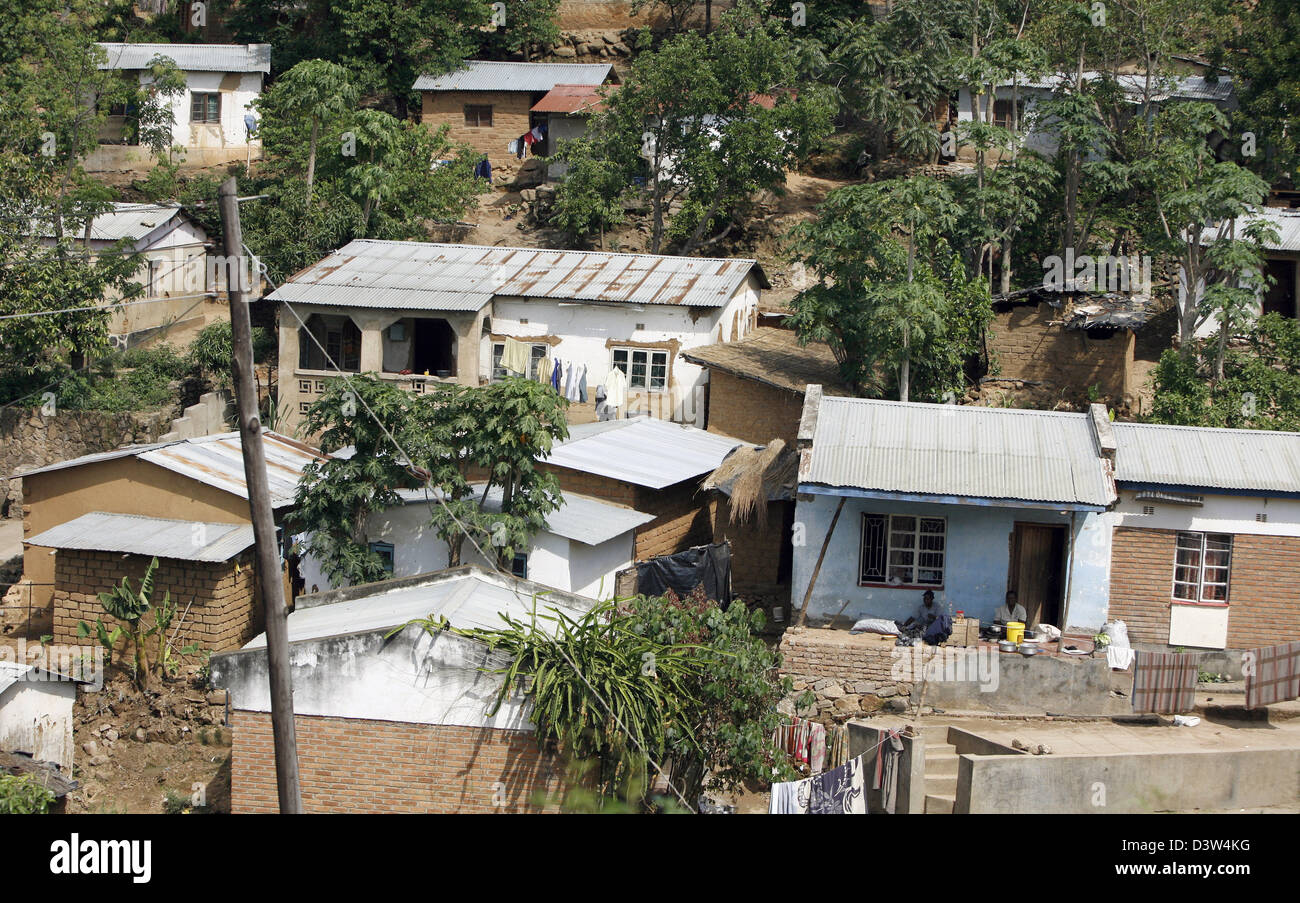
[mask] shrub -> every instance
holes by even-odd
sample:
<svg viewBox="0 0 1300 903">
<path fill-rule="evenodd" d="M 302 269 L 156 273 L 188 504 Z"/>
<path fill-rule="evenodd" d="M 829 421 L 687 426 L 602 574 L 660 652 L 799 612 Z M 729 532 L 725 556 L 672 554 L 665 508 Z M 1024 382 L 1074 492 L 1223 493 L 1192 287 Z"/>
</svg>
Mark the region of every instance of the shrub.
<svg viewBox="0 0 1300 903">
<path fill-rule="evenodd" d="M 45 814 L 55 799 L 54 793 L 39 783 L 30 775 L 16 775 L 0 774 L 0 814 Z"/>
</svg>

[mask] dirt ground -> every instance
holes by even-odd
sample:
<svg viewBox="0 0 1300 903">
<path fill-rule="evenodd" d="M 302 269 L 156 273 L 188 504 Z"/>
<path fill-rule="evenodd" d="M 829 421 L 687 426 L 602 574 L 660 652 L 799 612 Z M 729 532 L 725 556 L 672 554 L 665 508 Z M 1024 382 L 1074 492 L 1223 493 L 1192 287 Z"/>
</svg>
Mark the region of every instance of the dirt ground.
<svg viewBox="0 0 1300 903">
<path fill-rule="evenodd" d="M 158 682 L 153 692 L 141 694 L 124 675 L 113 675 L 99 692 L 80 692 L 73 712 L 77 763 L 74 776 L 82 786 L 67 797 L 68 813 L 229 813 L 231 730 L 225 726 L 225 691 L 207 691 L 193 669 L 187 676 Z"/>
</svg>

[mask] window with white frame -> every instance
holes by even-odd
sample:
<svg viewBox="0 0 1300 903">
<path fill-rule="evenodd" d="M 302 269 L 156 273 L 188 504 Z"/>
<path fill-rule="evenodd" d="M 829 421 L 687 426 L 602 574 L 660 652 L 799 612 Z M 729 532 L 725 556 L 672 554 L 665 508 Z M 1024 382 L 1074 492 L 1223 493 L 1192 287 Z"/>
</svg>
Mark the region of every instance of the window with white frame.
<svg viewBox="0 0 1300 903">
<path fill-rule="evenodd" d="M 505 378 L 511 374 L 500 364 L 504 353 L 505 343 L 495 342 L 492 347 L 492 380 L 496 382 Z M 528 379 L 539 379 L 538 368 L 541 360 L 546 357 L 549 350 L 549 345 L 545 343 L 531 345 Z"/>
<path fill-rule="evenodd" d="M 867 513 L 863 515 L 860 560 L 860 583 L 899 586 L 918 586 L 937 587 L 943 585 L 946 547 L 946 519 L 941 517 L 926 517 L 911 515 L 884 515 Z"/>
<path fill-rule="evenodd" d="M 1179 532 L 1176 537 L 1173 592 L 1174 600 L 1203 603 L 1227 603 L 1232 542 L 1232 536 L 1227 534 Z"/>
<path fill-rule="evenodd" d="M 612 349 L 612 366 L 625 374 L 629 388 L 639 388 L 654 391 L 666 390 L 669 352 L 662 350 L 638 348 L 625 348 L 617 347 Z"/>
</svg>

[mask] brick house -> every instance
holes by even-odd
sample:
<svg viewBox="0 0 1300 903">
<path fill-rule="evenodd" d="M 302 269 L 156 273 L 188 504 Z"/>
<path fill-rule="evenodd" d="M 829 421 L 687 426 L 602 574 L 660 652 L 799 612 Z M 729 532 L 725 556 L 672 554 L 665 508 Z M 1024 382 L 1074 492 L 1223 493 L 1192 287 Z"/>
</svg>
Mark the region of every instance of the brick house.
<svg viewBox="0 0 1300 903">
<path fill-rule="evenodd" d="M 823 343 L 800 344 L 793 330 L 770 326 L 759 326 L 748 335 L 735 341 L 708 345 L 681 352 L 683 359 L 705 368 L 710 376 L 704 425 L 710 431 L 761 445 L 778 438 L 793 446 L 797 435 L 807 384 L 819 384 L 826 395 L 852 395 L 841 379 L 838 364 L 830 348 Z"/>
<path fill-rule="evenodd" d="M 152 596 L 155 607 L 168 592 L 177 609 L 174 623 L 176 647 L 195 642 L 205 651 L 216 652 L 239 648 L 263 629 L 264 615 L 255 573 L 252 525 L 209 523 L 92 512 L 43 532 L 30 540 L 35 546 L 56 549 L 53 603 L 53 641 L 58 644 L 96 644 L 96 638 L 78 636 L 78 623 L 83 621 L 92 627 L 99 617 L 110 631 L 118 623 L 105 612 L 96 595 L 117 586 L 125 576 L 136 589 L 152 558 L 158 557 Z"/>
<path fill-rule="evenodd" d="M 23 581 L 30 581 L 33 606 L 48 608 L 60 584 L 58 563 L 63 552 L 36 541 L 53 529 L 92 513 L 189 522 L 199 537 L 206 525 L 251 526 L 239 433 L 224 433 L 195 438 L 159 442 L 88 455 L 16 474 L 23 481 L 24 553 Z M 322 455 L 317 449 L 266 430 L 262 435 L 276 524 L 280 524 L 293 505 L 295 492 L 304 467 Z M 292 599 L 294 587 L 286 571 L 286 598 Z M 120 581 L 120 574 L 96 590 L 103 590 Z M 73 553 L 78 556 L 95 546 Z"/>
<path fill-rule="evenodd" d="M 1238 650 L 1300 640 L 1300 434 L 1292 433 L 1115 423 L 1118 500 L 1111 515 L 1114 519 L 1109 616 L 1125 621 L 1134 645 Z"/>
<path fill-rule="evenodd" d="M 617 84 L 617 77 L 611 64 L 466 61 L 462 69 L 442 76 L 421 75 L 412 87 L 422 95 L 422 122 L 434 130 L 446 125 L 451 142 L 468 145 L 488 158 L 494 170 L 509 172 L 519 169 L 526 158 L 547 156 L 554 151 L 550 135 L 529 149 L 524 159 L 509 151 L 509 144 L 537 126 L 549 123 L 550 110 L 532 110 L 559 85 L 593 87 L 609 83 Z M 574 137 L 568 130 L 560 137 Z"/>
<path fill-rule="evenodd" d="M 993 319 L 987 330 L 988 350 L 998 369 L 980 381 L 985 394 L 999 389 L 1042 400 L 1045 407 L 1063 398 L 1073 402 L 1101 400 L 1114 407 L 1140 412 L 1148 376 L 1172 338 L 1172 317 L 1158 314 L 1143 297 L 1118 293 L 1096 294 L 1054 292 L 1040 287 L 997 296 L 993 300 Z"/>
<path fill-rule="evenodd" d="M 493 715 L 487 714 L 500 686 L 498 677 L 485 671 L 504 665 L 505 659 L 482 643 L 444 632 L 432 637 L 417 625 L 389 634 L 414 619 L 443 615 L 456 627 L 499 627 L 501 613 L 527 618 L 539 593 L 547 594 L 540 606 L 578 617 L 594 602 L 524 580 L 466 567 L 303 597 L 288 621 L 301 786 L 305 811 L 320 813 L 369 812 L 479 813 L 555 811 L 564 785 L 563 763 L 535 742 L 527 698 L 509 697 Z M 276 781 L 264 636 L 260 636 L 240 650 L 212 657 L 212 685 L 228 690 L 233 713 L 232 812 L 276 812 Z"/>
<path fill-rule="evenodd" d="M 700 486 L 701 480 L 717 468 L 730 451 L 743 443 L 686 426 L 643 417 L 571 426 L 569 439 L 556 445 L 538 467 L 556 474 L 563 491 L 578 493 L 653 515 L 654 519 L 635 528 L 633 558 L 637 562 L 713 542 L 713 499 Z"/>
</svg>

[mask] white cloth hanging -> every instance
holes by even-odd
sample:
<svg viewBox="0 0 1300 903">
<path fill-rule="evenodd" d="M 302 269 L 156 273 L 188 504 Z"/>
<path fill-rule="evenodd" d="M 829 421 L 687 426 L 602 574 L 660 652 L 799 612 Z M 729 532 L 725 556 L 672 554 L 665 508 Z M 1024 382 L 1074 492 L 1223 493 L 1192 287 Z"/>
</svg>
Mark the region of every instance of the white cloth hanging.
<svg viewBox="0 0 1300 903">
<path fill-rule="evenodd" d="M 606 404 L 612 407 L 621 409 L 625 407 L 627 399 L 627 379 L 623 372 L 617 368 L 612 368 L 607 378 L 605 387 L 606 393 Z"/>
<path fill-rule="evenodd" d="M 579 363 L 571 363 L 568 370 L 568 378 L 565 396 L 570 402 L 580 402 L 581 390 L 585 377 L 586 365 Z"/>
</svg>

